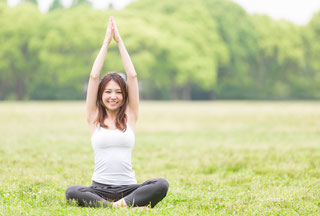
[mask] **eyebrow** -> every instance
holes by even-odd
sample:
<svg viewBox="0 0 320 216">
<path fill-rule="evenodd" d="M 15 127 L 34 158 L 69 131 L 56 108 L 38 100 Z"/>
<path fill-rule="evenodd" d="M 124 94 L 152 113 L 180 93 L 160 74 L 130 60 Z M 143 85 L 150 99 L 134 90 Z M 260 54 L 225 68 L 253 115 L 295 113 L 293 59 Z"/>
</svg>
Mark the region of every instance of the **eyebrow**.
<svg viewBox="0 0 320 216">
<path fill-rule="evenodd" d="M 113 90 L 114 89 L 107 88 L 103 91 L 109 90 Z M 120 90 L 121 92 L 121 89 L 115 89 L 116 91 Z"/>
</svg>

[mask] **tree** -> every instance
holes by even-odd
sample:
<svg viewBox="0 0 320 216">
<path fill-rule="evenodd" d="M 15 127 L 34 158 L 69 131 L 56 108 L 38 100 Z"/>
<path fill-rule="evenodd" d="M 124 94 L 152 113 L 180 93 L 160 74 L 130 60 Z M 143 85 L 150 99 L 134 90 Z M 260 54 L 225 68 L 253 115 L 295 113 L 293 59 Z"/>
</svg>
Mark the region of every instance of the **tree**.
<svg viewBox="0 0 320 216">
<path fill-rule="evenodd" d="M 307 85 L 310 92 L 308 95 L 311 95 L 315 98 L 320 98 L 320 10 L 319 12 L 314 14 L 311 20 L 308 24 L 304 29 L 304 52 L 306 60 L 306 66 L 304 71 L 305 75 L 309 78 L 306 84 Z"/>
<path fill-rule="evenodd" d="M 20 2 L 25 2 L 33 4 L 38 5 L 38 1 L 36 0 L 23 0 Z"/>
<path fill-rule="evenodd" d="M 38 75 L 31 89 L 31 97 L 35 99 L 43 99 L 47 98 L 54 99 L 79 99 L 84 98 L 84 88 L 89 76 L 90 70 L 93 63 L 96 51 L 101 45 L 105 31 L 104 27 L 107 23 L 107 19 L 103 12 L 97 11 L 80 6 L 69 10 L 67 14 L 62 10 L 53 11 L 46 15 L 41 21 L 38 26 L 36 35 L 31 42 L 31 47 L 38 57 L 39 61 Z"/>
<path fill-rule="evenodd" d="M 35 65 L 35 60 L 30 50 L 29 43 L 30 39 L 34 34 L 35 28 L 41 15 L 35 6 L 30 4 L 25 3 L 13 8 L 4 8 L 0 14 L 0 40 L 1 44 L 0 53 L 0 73 L 1 99 L 7 99 L 11 92 L 11 97 L 15 97 L 20 100 L 27 97 L 27 86 L 28 84 L 34 76 L 33 69 Z"/>
<path fill-rule="evenodd" d="M 259 40 L 259 69 L 258 69 L 260 77 L 259 82 L 261 86 L 265 91 L 266 97 L 279 98 L 283 98 L 294 97 L 293 92 L 294 87 L 298 80 L 298 77 L 301 77 L 301 73 L 305 64 L 303 48 L 302 29 L 299 27 L 293 24 L 283 20 L 279 21 L 275 21 L 268 17 L 255 15 L 253 19 Z"/>
<path fill-rule="evenodd" d="M 114 15 L 123 39 L 133 61 L 141 83 L 140 88 L 143 98 L 154 99 L 189 99 L 193 97 L 205 99 L 210 97 L 225 98 L 320 98 L 320 84 L 320 36 L 320 13 L 315 14 L 308 25 L 301 27 L 285 21 L 275 21 L 266 16 L 250 16 L 239 6 L 231 1 L 219 0 L 178 0 L 174 1 L 168 0 L 159 1 L 147 0 L 136 1 L 121 11 L 97 11 L 86 6 L 86 0 L 74 1 L 72 7 L 66 10 L 54 10 L 63 6 L 56 0 L 51 11 L 45 15 L 38 13 L 33 0 L 28 1 L 12 9 L 0 3 L 0 99 L 16 98 L 47 99 L 80 99 L 85 97 L 84 90 L 94 60 L 102 44 L 109 15 Z M 124 72 L 117 44 L 111 43 L 101 75 L 109 71 Z"/>
<path fill-rule="evenodd" d="M 177 99 L 179 91 L 184 99 L 190 99 L 190 88 L 192 83 L 196 83 L 205 89 L 210 89 L 216 82 L 218 65 L 222 62 L 225 62 L 227 57 L 226 48 L 217 31 L 217 24 L 211 19 L 205 6 L 202 2 L 192 0 L 184 1 L 156 1 L 145 0 L 143 1 L 135 2 L 128 6 L 126 10 L 130 10 L 132 14 L 138 14 L 146 22 L 158 30 L 157 40 L 156 44 L 160 44 L 160 50 L 153 54 L 157 56 L 155 64 L 152 68 L 152 74 L 150 82 L 154 83 L 157 86 L 168 87 L 172 90 L 173 99 Z"/>
<path fill-rule="evenodd" d="M 63 9 L 64 8 L 60 0 L 53 0 L 52 4 L 50 6 L 48 11 L 51 11 L 59 9 Z"/>
<path fill-rule="evenodd" d="M 219 34 L 226 45 L 229 57 L 227 63 L 219 65 L 217 86 L 214 89 L 219 98 L 249 98 L 256 97 L 256 93 L 253 89 L 257 87 L 254 79 L 256 75 L 257 55 L 258 51 L 257 46 L 257 35 L 256 37 L 254 26 L 250 17 L 241 6 L 233 2 L 224 0 L 203 0 L 207 7 L 211 16 L 218 24 L 218 28 Z"/>
<path fill-rule="evenodd" d="M 91 5 L 91 2 L 87 0 L 73 0 L 71 5 L 70 7 L 83 6 L 87 6 Z M 50 6 L 49 11 L 51 11 L 59 9 L 63 9 L 64 7 L 61 1 L 62 0 L 54 0 Z"/>
<path fill-rule="evenodd" d="M 87 5 L 87 6 L 91 5 L 91 2 L 87 0 L 73 0 L 72 5 L 72 6 L 76 6 L 80 5 L 84 6 L 82 5 Z"/>
</svg>

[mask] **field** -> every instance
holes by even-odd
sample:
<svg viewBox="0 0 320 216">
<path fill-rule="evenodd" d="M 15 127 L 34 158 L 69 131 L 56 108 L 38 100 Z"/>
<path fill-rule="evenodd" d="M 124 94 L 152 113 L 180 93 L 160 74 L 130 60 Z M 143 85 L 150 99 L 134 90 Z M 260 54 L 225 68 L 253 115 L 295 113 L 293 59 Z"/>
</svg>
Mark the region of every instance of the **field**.
<svg viewBox="0 0 320 216">
<path fill-rule="evenodd" d="M 170 184 L 168 195 L 153 211 L 146 211 L 127 209 L 82 208 L 66 203 L 64 195 L 65 189 L 71 184 L 90 185 L 94 164 L 89 132 L 85 119 L 85 109 L 84 102 L 0 102 L 0 215 L 178 215 L 320 215 L 320 102 L 271 102 L 219 101 L 217 102 L 142 102 L 133 155 L 133 164 L 138 182 L 142 182 L 151 178 L 160 177 L 166 178 Z"/>
</svg>

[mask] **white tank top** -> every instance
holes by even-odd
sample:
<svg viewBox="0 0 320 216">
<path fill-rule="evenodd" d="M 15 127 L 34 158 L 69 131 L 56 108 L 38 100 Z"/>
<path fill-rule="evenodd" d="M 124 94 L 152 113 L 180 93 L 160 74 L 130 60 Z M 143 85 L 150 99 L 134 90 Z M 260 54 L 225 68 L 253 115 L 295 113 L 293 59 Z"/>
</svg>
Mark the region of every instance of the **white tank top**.
<svg viewBox="0 0 320 216">
<path fill-rule="evenodd" d="M 132 168 L 131 161 L 131 156 L 134 145 L 135 139 L 134 133 L 127 123 L 127 130 L 123 132 L 117 129 L 106 129 L 98 125 L 91 138 L 93 150 L 94 150 L 95 164 L 95 168 L 92 179 L 93 181 L 104 184 L 119 185 L 125 185 L 136 184 L 135 173 Z"/>
</svg>

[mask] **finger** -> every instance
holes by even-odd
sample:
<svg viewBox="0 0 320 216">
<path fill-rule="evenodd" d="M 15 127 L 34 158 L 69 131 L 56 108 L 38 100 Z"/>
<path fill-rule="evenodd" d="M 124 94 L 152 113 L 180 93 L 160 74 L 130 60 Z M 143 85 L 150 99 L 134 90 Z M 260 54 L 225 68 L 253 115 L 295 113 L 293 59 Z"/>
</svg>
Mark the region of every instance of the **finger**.
<svg viewBox="0 0 320 216">
<path fill-rule="evenodd" d="M 116 26 L 116 23 L 114 19 L 114 17 L 112 17 L 112 22 L 113 26 L 117 27 Z"/>
<path fill-rule="evenodd" d="M 111 24 L 112 28 L 113 29 L 114 29 L 113 16 L 111 16 L 110 19 Z"/>
<path fill-rule="evenodd" d="M 109 20 L 107 28 L 108 29 L 112 28 L 111 16 L 110 18 L 109 16 Z"/>
<path fill-rule="evenodd" d="M 111 22 L 113 26 L 114 19 L 112 15 L 111 17 Z"/>
<path fill-rule="evenodd" d="M 111 31 L 112 30 L 111 25 L 108 25 L 107 30 L 107 31 Z"/>
<path fill-rule="evenodd" d="M 115 26 L 116 29 L 116 21 L 113 19 L 112 21 L 114 26 Z"/>
<path fill-rule="evenodd" d="M 118 29 L 114 20 L 113 21 L 113 26 L 116 32 L 118 32 Z"/>
</svg>

